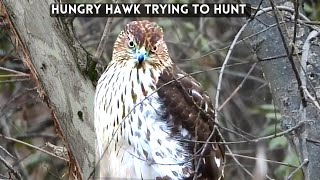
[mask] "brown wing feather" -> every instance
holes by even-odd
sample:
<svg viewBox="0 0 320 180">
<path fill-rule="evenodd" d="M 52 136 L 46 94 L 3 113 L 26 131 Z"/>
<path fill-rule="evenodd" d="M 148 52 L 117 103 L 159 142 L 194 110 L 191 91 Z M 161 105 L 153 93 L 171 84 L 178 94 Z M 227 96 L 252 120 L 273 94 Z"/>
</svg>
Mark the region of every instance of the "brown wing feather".
<svg viewBox="0 0 320 180">
<path fill-rule="evenodd" d="M 165 106 L 167 115 L 171 115 L 173 117 L 169 120 L 173 121 L 172 134 L 174 136 L 181 134 L 181 127 L 187 130 L 192 137 L 188 140 L 207 141 L 207 140 L 214 129 L 214 110 L 210 98 L 199 83 L 195 79 L 188 75 L 177 67 L 173 65 L 173 67 L 165 69 L 160 76 L 158 81 L 157 88 L 162 87 L 158 90 L 158 94 Z M 205 153 L 200 162 L 201 163 L 197 173 L 200 179 L 208 179 L 212 180 L 219 179 L 223 173 L 224 155 L 224 146 L 220 144 L 212 144 L 207 146 Z M 200 154 L 203 144 L 199 144 L 187 141 L 186 146 L 189 150 L 191 154 Z M 221 138 L 216 131 L 210 140 L 212 142 L 221 141 Z M 199 161 L 199 156 L 193 160 L 193 167 L 195 170 L 196 165 Z M 220 166 L 216 163 L 216 159 L 220 159 L 221 163 Z"/>
</svg>

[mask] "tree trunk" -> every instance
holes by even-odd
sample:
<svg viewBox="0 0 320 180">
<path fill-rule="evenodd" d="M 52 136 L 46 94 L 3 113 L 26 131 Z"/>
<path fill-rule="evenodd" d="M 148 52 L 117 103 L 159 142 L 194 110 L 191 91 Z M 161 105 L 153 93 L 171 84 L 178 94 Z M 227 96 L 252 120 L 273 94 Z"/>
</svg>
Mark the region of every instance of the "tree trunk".
<svg viewBox="0 0 320 180">
<path fill-rule="evenodd" d="M 40 96 L 46 101 L 52 112 L 57 130 L 64 140 L 68 148 L 70 157 L 71 168 L 79 178 L 86 179 L 94 168 L 95 150 L 95 137 L 93 123 L 93 113 L 94 87 L 90 79 L 85 76 L 80 69 L 86 66 L 90 59 L 77 40 L 76 40 L 72 31 L 72 26 L 68 25 L 68 19 L 63 20 L 50 17 L 49 9 L 49 5 L 55 2 L 50 0 L 42 1 L 8 0 L 1 0 L 1 14 L 8 23 L 8 27 L 12 41 L 24 62 L 28 66 L 31 71 L 31 75 L 36 83 Z"/>
<path fill-rule="evenodd" d="M 320 112 L 311 101 L 309 97 L 305 97 L 307 101 L 307 106 L 303 108 L 300 91 L 295 74 L 284 47 L 285 42 L 291 51 L 291 45 L 293 40 L 294 22 L 287 22 L 280 25 L 286 42 L 282 41 L 278 27 L 278 25 L 254 37 L 256 39 L 251 39 L 252 45 L 257 48 L 257 56 L 261 59 L 265 59 L 282 56 L 281 58 L 276 58 L 272 60 L 261 62 L 265 78 L 269 85 L 275 103 L 279 109 L 282 116 L 281 126 L 284 131 L 300 123 L 303 125 L 287 136 L 297 151 L 301 162 L 309 161 L 302 167 L 306 180 L 317 180 L 320 176 L 320 150 L 319 141 L 313 141 L 320 139 Z M 295 66 L 300 74 L 300 79 L 306 82 L 307 87 L 313 96 L 320 95 L 320 73 L 320 50 L 319 46 L 312 46 L 307 59 L 309 64 L 308 67 L 301 59 L 301 55 L 302 48 L 310 31 L 305 25 L 297 24 L 297 34 L 296 47 L 299 49 L 300 55 L 293 57 Z M 248 28 L 248 34 L 254 34 L 276 23 L 273 10 L 267 14 L 262 15 L 251 22 Z M 292 1 L 287 1 L 275 5 L 292 5 L 290 8 L 294 9 Z M 306 75 L 300 72 L 301 64 L 307 66 Z M 264 1 L 261 7 L 271 7 L 270 1 Z M 282 21 L 284 13 L 283 11 L 277 14 L 279 21 Z M 253 6 L 257 7 L 261 1 L 249 1 Z M 286 11 L 287 15 L 294 16 Z M 275 1 L 276 3 L 281 1 Z M 314 90 L 316 91 L 313 95 Z"/>
</svg>

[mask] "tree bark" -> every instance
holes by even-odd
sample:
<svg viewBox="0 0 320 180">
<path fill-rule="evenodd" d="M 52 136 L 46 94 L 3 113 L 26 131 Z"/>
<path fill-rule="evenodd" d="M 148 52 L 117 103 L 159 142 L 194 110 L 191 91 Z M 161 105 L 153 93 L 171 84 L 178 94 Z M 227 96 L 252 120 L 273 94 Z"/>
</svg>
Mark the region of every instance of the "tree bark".
<svg viewBox="0 0 320 180">
<path fill-rule="evenodd" d="M 308 163 L 302 167 L 306 180 L 317 180 L 320 176 L 320 145 L 315 141 L 311 140 L 320 140 L 320 113 L 308 97 L 306 97 L 308 102 L 306 107 L 302 107 L 302 99 L 300 93 L 300 87 L 298 85 L 297 80 L 284 47 L 284 42 L 291 50 L 291 45 L 293 38 L 294 22 L 287 22 L 280 25 L 285 38 L 286 42 L 282 41 L 278 27 L 276 26 L 267 31 L 256 36 L 251 40 L 252 46 L 257 48 L 257 56 L 261 59 L 267 59 L 273 57 L 285 56 L 284 57 L 262 62 L 261 63 L 265 78 L 268 83 L 275 103 L 279 109 L 282 116 L 281 123 L 282 130 L 286 130 L 302 122 L 302 126 L 286 137 L 288 137 L 298 153 L 301 163 L 308 159 Z M 320 95 L 319 77 L 320 63 L 320 50 L 319 46 L 312 46 L 309 53 L 308 59 L 309 67 L 305 70 L 307 75 L 300 73 L 300 79 L 307 81 L 307 87 L 310 92 L 316 91 L 312 96 Z M 274 12 L 270 12 L 260 16 L 251 22 L 246 33 L 253 34 L 258 32 L 276 23 Z M 300 52 L 305 41 L 310 32 L 310 29 L 303 25 L 297 24 L 297 36 L 296 45 Z M 302 64 L 307 62 L 301 62 L 301 54 L 293 57 L 295 65 L 299 72 Z M 292 5 L 290 8 L 294 9 L 292 1 L 282 2 L 274 0 L 279 5 Z M 261 7 L 271 7 L 270 1 L 264 1 Z M 255 7 L 259 5 L 260 1 L 251 1 L 247 1 Z M 283 12 L 280 12 L 278 16 L 279 21 L 282 21 Z M 313 78 L 308 77 L 313 74 Z"/>
<path fill-rule="evenodd" d="M 50 0 L 43 1 L 7 0 L 1 0 L 0 5 L 1 15 L 8 24 L 12 41 L 24 62 L 28 66 L 31 71 L 31 75 L 36 82 L 39 94 L 48 104 L 52 111 L 56 127 L 68 147 L 71 167 L 75 174 L 81 179 L 87 179 L 94 168 L 95 150 L 95 137 L 93 123 L 93 113 L 94 87 L 91 80 L 86 77 L 80 69 L 86 66 L 91 59 L 75 38 L 71 26 L 67 23 L 69 19 L 50 18 L 49 5 L 55 2 Z"/>
</svg>

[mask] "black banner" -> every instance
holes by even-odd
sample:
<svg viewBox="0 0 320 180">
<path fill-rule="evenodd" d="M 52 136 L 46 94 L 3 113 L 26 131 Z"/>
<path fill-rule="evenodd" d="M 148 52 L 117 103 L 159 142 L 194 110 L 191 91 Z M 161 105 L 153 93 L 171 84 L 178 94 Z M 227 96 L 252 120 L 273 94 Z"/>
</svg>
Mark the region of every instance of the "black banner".
<svg viewBox="0 0 320 180">
<path fill-rule="evenodd" d="M 86 17 L 241 17 L 250 16 L 251 12 L 251 8 L 249 4 L 237 4 L 233 3 L 225 4 L 216 3 L 204 4 L 189 4 L 155 3 L 146 3 L 142 4 L 138 3 L 121 3 L 117 4 L 95 3 L 54 3 L 50 5 L 50 15 L 53 17 L 59 16 Z"/>
</svg>

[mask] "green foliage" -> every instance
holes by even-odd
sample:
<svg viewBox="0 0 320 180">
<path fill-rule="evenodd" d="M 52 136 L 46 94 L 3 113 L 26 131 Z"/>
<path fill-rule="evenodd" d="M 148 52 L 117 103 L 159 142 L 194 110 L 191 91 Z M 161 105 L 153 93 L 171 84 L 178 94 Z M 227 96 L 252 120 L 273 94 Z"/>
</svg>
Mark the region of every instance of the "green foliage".
<svg viewBox="0 0 320 180">
<path fill-rule="evenodd" d="M 265 128 L 261 131 L 260 136 L 266 136 L 274 134 L 277 132 L 280 132 L 281 131 L 280 124 L 278 123 L 274 124 L 276 123 L 272 123 L 270 124 Z"/>
<path fill-rule="evenodd" d="M 312 8 L 309 4 L 305 3 L 304 6 L 304 11 L 307 13 L 312 13 L 313 9 Z"/>
<path fill-rule="evenodd" d="M 304 10 L 310 19 L 316 21 L 320 21 L 320 3 L 318 2 L 314 3 L 313 5 L 307 4 L 309 3 L 304 3 Z"/>
<path fill-rule="evenodd" d="M 273 104 L 264 104 L 257 107 L 257 108 L 252 110 L 252 113 L 255 114 L 264 115 L 267 120 L 268 124 L 269 123 L 273 121 L 277 121 L 279 122 L 281 118 L 281 115 Z"/>
<path fill-rule="evenodd" d="M 272 150 L 280 148 L 284 148 L 288 146 L 288 142 L 286 138 L 283 136 L 275 138 L 273 138 L 269 143 L 269 149 Z"/>
<path fill-rule="evenodd" d="M 278 177 L 280 179 L 286 179 L 295 169 L 296 168 L 292 168 L 285 166 L 279 166 L 275 171 L 276 177 Z M 293 165 L 298 166 L 300 165 L 300 163 L 296 154 L 296 153 L 290 150 L 289 149 L 289 153 L 286 156 L 284 160 L 282 162 L 284 163 Z M 299 180 L 304 179 L 303 177 L 303 173 L 301 169 L 299 171 L 294 174 L 292 180 Z"/>
</svg>

